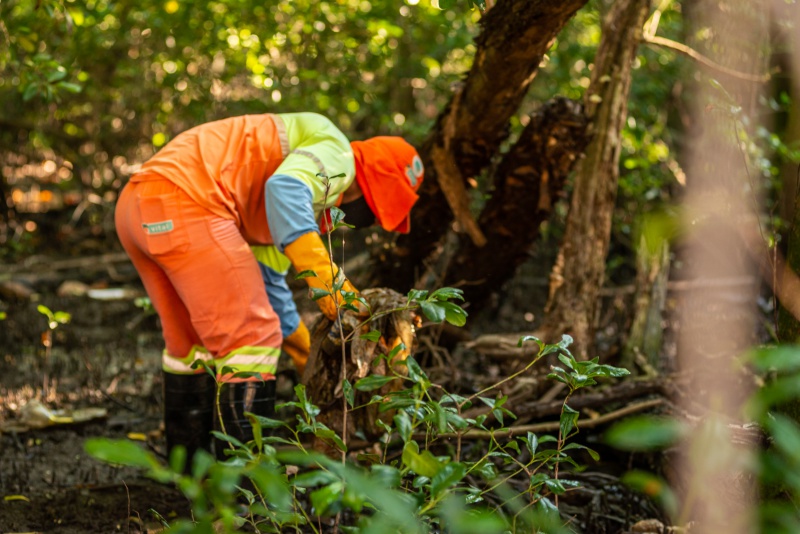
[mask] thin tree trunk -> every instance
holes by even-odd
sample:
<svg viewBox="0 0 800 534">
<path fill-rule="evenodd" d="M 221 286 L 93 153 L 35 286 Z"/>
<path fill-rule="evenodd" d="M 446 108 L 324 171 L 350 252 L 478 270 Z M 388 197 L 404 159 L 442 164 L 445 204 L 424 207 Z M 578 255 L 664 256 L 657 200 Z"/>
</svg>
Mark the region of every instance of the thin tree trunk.
<svg viewBox="0 0 800 534">
<path fill-rule="evenodd" d="M 617 189 L 621 130 L 626 119 L 628 94 L 631 82 L 632 63 L 642 35 L 642 28 L 649 9 L 649 0 L 619 0 L 613 4 L 604 22 L 602 36 L 595 62 L 591 83 L 586 95 L 586 112 L 592 123 L 592 137 L 584 159 L 577 174 L 563 243 L 551 276 L 551 285 L 544 331 L 551 338 L 567 332 L 576 340 L 573 349 L 578 357 L 586 357 L 591 351 L 594 330 L 593 326 L 600 290 L 604 280 L 606 258 L 609 246 L 611 220 Z"/>
</svg>

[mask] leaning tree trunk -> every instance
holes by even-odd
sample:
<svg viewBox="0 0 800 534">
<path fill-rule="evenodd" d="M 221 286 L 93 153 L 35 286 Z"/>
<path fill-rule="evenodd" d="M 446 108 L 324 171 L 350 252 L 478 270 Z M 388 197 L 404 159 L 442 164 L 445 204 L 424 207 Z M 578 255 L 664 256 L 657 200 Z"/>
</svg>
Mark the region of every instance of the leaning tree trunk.
<svg viewBox="0 0 800 534">
<path fill-rule="evenodd" d="M 564 333 L 570 333 L 575 341 L 573 348 L 577 356 L 586 357 L 591 350 L 593 335 L 593 324 L 605 271 L 606 258 L 609 247 L 611 221 L 617 190 L 621 131 L 626 118 L 632 66 L 649 6 L 649 0 L 618 0 L 612 6 L 604 21 L 602 37 L 595 61 L 591 83 L 585 97 L 586 114 L 592 122 L 591 130 L 592 138 L 576 177 L 564 238 L 556 263 L 551 274 L 551 285 L 543 332 L 551 338 Z"/>
<path fill-rule="evenodd" d="M 447 272 L 444 285 L 463 285 L 466 300 L 477 307 L 505 282 L 527 258 L 531 245 L 539 234 L 539 225 L 551 215 L 553 204 L 562 191 L 567 176 L 588 143 L 587 121 L 580 104 L 565 98 L 559 98 L 549 102 L 534 114 L 517 142 L 496 168 L 492 195 L 480 215 L 479 224 L 488 239 L 484 247 L 479 247 L 472 240 L 462 239 L 462 245 L 455 255 Z"/>
<path fill-rule="evenodd" d="M 382 250 L 376 259 L 380 262 L 378 285 L 393 287 L 405 291 L 414 284 L 419 267 L 434 250 L 455 216 L 461 229 L 479 246 L 486 242 L 486 236 L 470 214 L 466 186 L 467 180 L 485 168 L 508 135 L 509 119 L 517 110 L 538 68 L 540 61 L 563 26 L 587 0 L 500 0 L 481 20 L 482 31 L 476 40 L 477 51 L 470 72 L 438 119 L 433 130 L 420 151 L 426 166 L 425 179 L 420 191 L 420 200 L 412 213 L 412 233 L 400 237 L 392 248 Z"/>
</svg>

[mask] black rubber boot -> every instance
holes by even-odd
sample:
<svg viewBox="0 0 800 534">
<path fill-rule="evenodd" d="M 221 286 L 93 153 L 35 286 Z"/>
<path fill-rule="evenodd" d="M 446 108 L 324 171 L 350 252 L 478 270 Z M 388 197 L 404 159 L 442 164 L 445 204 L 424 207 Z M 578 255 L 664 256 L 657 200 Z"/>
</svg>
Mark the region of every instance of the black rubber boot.
<svg viewBox="0 0 800 534">
<path fill-rule="evenodd" d="M 215 379 L 206 373 L 189 375 L 170 374 L 163 372 L 164 410 L 165 431 L 168 452 L 178 445 L 184 446 L 187 452 L 186 473 L 190 470 L 192 459 L 196 451 L 200 449 L 211 452 L 213 423 L 214 419 Z"/>
<path fill-rule="evenodd" d="M 266 381 L 227 383 L 222 384 L 220 388 L 220 410 L 225 433 L 245 444 L 253 439 L 253 432 L 251 423 L 243 413 L 248 412 L 265 417 L 273 417 L 275 412 L 276 383 L 274 379 Z M 231 448 L 228 443 L 217 440 L 215 444 L 217 458 L 223 460 L 229 458 L 224 453 L 225 448 Z M 216 429 L 221 432 L 222 427 L 217 420 Z"/>
</svg>

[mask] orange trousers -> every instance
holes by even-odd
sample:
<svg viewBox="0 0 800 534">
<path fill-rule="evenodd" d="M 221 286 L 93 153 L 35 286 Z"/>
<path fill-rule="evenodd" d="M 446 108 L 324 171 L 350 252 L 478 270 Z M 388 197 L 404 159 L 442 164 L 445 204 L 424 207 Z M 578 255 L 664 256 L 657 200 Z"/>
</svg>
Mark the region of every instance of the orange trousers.
<svg viewBox="0 0 800 534">
<path fill-rule="evenodd" d="M 235 223 L 212 213 L 199 205 L 173 183 L 156 175 L 144 180 L 126 185 L 117 202 L 115 220 L 119 239 L 130 257 L 161 320 L 167 355 L 175 359 L 185 358 L 201 348 L 217 361 L 235 352 L 237 363 L 254 363 L 242 367 L 265 374 L 273 373 L 282 342 L 279 318 L 270 306 L 257 262 Z M 173 372 L 197 372 L 186 369 Z"/>
</svg>

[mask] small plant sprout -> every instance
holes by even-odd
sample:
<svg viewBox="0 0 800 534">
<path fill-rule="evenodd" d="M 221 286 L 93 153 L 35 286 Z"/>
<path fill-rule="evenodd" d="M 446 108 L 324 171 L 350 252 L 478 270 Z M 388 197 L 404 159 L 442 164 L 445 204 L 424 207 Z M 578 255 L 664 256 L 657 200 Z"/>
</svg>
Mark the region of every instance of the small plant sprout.
<svg viewBox="0 0 800 534">
<path fill-rule="evenodd" d="M 42 343 L 45 349 L 43 379 L 43 398 L 49 397 L 49 369 L 53 340 L 53 334 L 59 326 L 70 322 L 72 316 L 68 313 L 63 311 L 52 312 L 47 306 L 41 304 L 36 308 L 40 314 L 44 315 L 48 323 L 48 329 L 42 333 Z"/>
</svg>

